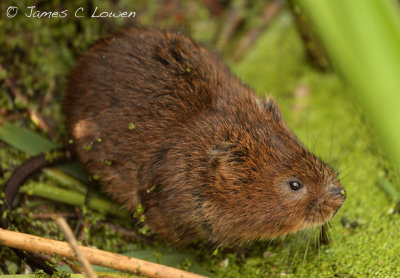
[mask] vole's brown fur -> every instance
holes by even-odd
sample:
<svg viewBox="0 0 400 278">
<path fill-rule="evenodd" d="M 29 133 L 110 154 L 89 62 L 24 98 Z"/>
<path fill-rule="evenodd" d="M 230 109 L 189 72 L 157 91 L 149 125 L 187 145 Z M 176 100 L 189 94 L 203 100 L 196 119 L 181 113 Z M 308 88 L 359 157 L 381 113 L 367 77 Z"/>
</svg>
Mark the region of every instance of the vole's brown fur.
<svg viewBox="0 0 400 278">
<path fill-rule="evenodd" d="M 80 58 L 70 77 L 64 105 L 67 127 L 74 142 L 76 152 L 80 160 L 92 175 L 99 175 L 103 189 L 132 212 L 142 203 L 147 223 L 156 234 L 171 242 L 180 241 L 183 245 L 194 239 L 202 239 L 217 244 L 238 243 L 257 239 L 272 238 L 325 222 L 333 216 L 345 199 L 337 177 L 333 170 L 312 154 L 301 144 L 283 120 L 279 108 L 272 99 L 263 100 L 256 98 L 254 92 L 234 77 L 223 63 L 207 49 L 184 36 L 177 33 L 148 28 L 137 28 L 117 33 L 98 43 Z M 292 191 L 288 183 L 295 180 L 304 185 L 300 190 Z"/>
</svg>

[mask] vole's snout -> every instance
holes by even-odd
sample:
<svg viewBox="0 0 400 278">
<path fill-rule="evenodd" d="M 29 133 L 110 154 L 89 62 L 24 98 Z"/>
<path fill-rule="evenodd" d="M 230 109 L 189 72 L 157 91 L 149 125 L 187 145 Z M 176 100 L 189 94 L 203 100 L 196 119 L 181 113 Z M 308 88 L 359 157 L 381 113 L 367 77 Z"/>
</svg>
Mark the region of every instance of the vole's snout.
<svg viewBox="0 0 400 278">
<path fill-rule="evenodd" d="M 346 194 L 347 196 L 345 189 L 340 186 L 336 185 L 332 185 L 328 188 L 329 196 L 330 194 L 330 199 L 329 203 L 330 203 L 332 210 L 333 208 L 333 213 L 332 217 L 336 214 L 339 209 L 343 204 L 346 199 Z"/>
<path fill-rule="evenodd" d="M 346 198 L 346 191 L 342 188 L 337 186 L 333 186 L 335 187 L 330 188 L 330 194 L 336 197 L 340 197 L 344 201 Z"/>
</svg>

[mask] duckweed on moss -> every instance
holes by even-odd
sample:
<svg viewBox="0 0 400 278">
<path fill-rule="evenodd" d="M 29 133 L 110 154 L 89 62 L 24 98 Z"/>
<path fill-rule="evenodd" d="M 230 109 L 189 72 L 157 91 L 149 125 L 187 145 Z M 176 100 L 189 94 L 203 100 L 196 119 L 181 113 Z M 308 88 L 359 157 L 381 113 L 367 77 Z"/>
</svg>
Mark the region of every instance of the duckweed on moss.
<svg viewBox="0 0 400 278">
<path fill-rule="evenodd" d="M 91 150 L 92 146 L 91 144 L 87 144 L 89 145 L 84 145 L 83 148 L 88 151 Z"/>
<path fill-rule="evenodd" d="M 136 126 L 135 125 L 135 124 L 131 122 L 130 124 L 129 122 L 129 128 L 128 126 L 129 130 L 134 130 Z"/>
</svg>

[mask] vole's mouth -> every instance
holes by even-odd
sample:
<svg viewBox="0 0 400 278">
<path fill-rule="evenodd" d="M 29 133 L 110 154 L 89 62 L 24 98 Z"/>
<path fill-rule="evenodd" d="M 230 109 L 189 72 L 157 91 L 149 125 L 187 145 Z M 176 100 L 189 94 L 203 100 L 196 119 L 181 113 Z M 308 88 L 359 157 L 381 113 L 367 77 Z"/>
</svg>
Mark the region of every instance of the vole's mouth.
<svg viewBox="0 0 400 278">
<path fill-rule="evenodd" d="M 307 217 L 304 222 L 302 227 L 301 230 L 307 229 L 320 226 L 322 225 L 332 218 L 334 214 L 332 213 L 331 215 L 323 217 L 321 216 Z"/>
<path fill-rule="evenodd" d="M 331 201 L 327 204 L 325 204 L 318 208 L 315 208 L 310 214 L 305 217 L 304 223 L 302 229 L 305 229 L 314 227 L 319 226 L 325 223 L 334 217 L 339 210 L 343 203 L 345 198 L 340 198 L 340 200 Z"/>
</svg>

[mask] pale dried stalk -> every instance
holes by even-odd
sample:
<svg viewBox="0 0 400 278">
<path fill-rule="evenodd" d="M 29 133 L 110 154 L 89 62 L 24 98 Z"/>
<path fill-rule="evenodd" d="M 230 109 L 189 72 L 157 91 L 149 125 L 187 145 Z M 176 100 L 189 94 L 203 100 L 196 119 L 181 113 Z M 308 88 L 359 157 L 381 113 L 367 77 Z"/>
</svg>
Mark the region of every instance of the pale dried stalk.
<svg viewBox="0 0 400 278">
<path fill-rule="evenodd" d="M 83 254 L 80 249 L 81 247 L 79 246 L 77 241 L 73 234 L 72 230 L 71 229 L 63 217 L 56 217 L 55 222 L 59 228 L 75 253 L 77 258 L 81 264 L 82 267 L 85 274 L 90 278 L 98 278 L 97 274 L 95 272 L 87 259 Z"/>
</svg>

